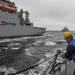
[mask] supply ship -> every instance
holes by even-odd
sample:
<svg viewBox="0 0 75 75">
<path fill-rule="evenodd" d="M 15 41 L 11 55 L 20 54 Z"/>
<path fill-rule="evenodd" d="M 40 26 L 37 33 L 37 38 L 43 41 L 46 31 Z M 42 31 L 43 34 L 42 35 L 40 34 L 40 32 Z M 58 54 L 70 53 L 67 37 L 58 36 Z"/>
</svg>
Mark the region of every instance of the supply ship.
<svg viewBox="0 0 75 75">
<path fill-rule="evenodd" d="M 27 36 L 33 36 L 40 35 L 44 33 L 45 33 L 46 29 L 47 28 L 38 27 L 34 27 L 32 22 L 30 22 L 29 16 L 29 12 L 27 11 L 23 11 L 23 9 L 20 10 L 20 12 L 17 12 L 17 7 L 16 7 L 14 2 L 12 2 L 9 0 L 0 0 L 0 38 L 12 37 Z M 25 15 L 25 18 L 22 17 Z"/>
<path fill-rule="evenodd" d="M 69 30 L 66 25 L 62 30 L 64 32 L 69 31 Z"/>
</svg>

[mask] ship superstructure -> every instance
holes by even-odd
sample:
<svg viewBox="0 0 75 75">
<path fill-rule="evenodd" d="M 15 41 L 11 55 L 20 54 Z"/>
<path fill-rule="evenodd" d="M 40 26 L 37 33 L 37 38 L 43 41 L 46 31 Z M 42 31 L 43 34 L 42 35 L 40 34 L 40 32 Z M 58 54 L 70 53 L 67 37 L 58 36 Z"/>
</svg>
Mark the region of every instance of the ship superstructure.
<svg viewBox="0 0 75 75">
<path fill-rule="evenodd" d="M 69 31 L 66 25 L 62 30 L 62 31 L 66 32 L 64 31 Z"/>
<path fill-rule="evenodd" d="M 14 2 L 10 2 L 10 0 L 0 0 L 0 37 L 9 37 L 24 36 L 28 36 L 39 35 L 43 34 L 46 30 L 46 28 L 35 27 L 34 28 L 33 23 L 30 22 L 29 16 L 29 12 L 27 11 L 23 11 L 23 9 L 20 10 L 20 12 L 17 12 L 17 7 L 16 7 Z M 23 13 L 24 14 L 26 15 L 24 19 L 23 17 Z"/>
</svg>

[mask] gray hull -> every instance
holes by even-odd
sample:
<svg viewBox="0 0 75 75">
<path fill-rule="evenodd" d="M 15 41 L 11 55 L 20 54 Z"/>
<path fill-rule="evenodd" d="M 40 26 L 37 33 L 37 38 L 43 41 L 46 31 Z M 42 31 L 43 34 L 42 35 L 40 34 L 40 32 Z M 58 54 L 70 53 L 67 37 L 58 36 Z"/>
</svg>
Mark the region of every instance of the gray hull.
<svg viewBox="0 0 75 75">
<path fill-rule="evenodd" d="M 67 65 L 67 69 L 65 65 L 65 64 L 61 66 L 61 71 L 60 72 L 58 71 L 54 74 L 51 75 L 73 75 L 73 74 L 75 67 L 75 63 L 74 65 L 73 61 L 70 61 Z"/>
<path fill-rule="evenodd" d="M 67 64 L 67 69 L 66 73 L 67 71 L 66 75 L 73 75 L 74 69 L 75 69 L 75 65 L 73 61 L 70 61 L 68 65 Z M 65 69 L 59 74 L 61 75 L 65 75 Z"/>
<path fill-rule="evenodd" d="M 2 26 L 0 24 L 0 38 L 7 37 L 13 37 L 26 36 L 34 36 L 43 34 L 45 31 L 46 30 L 41 28 L 30 26 L 13 26 L 15 25 L 11 26 L 12 25 Z"/>
<path fill-rule="evenodd" d="M 2 7 L 0 9 L 0 38 L 5 37 L 9 37 L 24 36 L 32 36 L 39 35 L 43 34 L 46 30 L 46 28 L 35 27 L 34 28 L 33 23 L 30 22 L 29 16 L 29 12 L 27 11 L 23 11 L 21 8 L 20 12 L 17 12 L 17 9 L 14 11 L 8 9 L 12 8 L 16 8 L 14 3 L 10 2 L 6 0 L 0 0 L 0 4 L 2 4 Z M 27 15 L 26 16 L 24 19 L 23 17 L 23 13 Z M 9 8 L 4 8 L 4 6 L 7 6 Z M 11 7 L 9 7 L 10 4 Z"/>
</svg>

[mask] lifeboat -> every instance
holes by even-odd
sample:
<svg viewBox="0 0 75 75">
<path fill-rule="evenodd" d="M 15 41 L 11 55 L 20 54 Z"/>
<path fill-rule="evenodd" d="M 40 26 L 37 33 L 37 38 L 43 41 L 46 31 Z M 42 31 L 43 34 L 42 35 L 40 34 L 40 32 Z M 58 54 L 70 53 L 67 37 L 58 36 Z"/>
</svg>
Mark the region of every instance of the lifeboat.
<svg viewBox="0 0 75 75">
<path fill-rule="evenodd" d="M 1 3 L 0 6 L 1 9 L 3 7 Z"/>
<path fill-rule="evenodd" d="M 7 6 L 2 6 L 6 9 L 12 11 L 16 11 L 16 8 Z"/>
</svg>

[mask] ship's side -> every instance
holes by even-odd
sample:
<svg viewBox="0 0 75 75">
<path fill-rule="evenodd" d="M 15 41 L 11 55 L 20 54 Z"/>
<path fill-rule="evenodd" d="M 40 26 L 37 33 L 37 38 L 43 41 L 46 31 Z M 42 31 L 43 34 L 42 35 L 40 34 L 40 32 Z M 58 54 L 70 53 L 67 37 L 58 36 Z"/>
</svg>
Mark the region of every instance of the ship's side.
<svg viewBox="0 0 75 75">
<path fill-rule="evenodd" d="M 3 7 L 0 7 L 0 37 L 11 37 L 22 36 L 26 36 L 39 35 L 43 34 L 46 30 L 45 28 L 34 27 L 33 24 L 34 23 L 30 23 L 29 16 L 29 15 L 28 11 L 23 11 L 21 8 L 20 12 L 17 12 L 17 9 L 14 3 L 10 2 L 5 0 L 6 1 L 0 0 L 0 4 L 3 4 L 1 6 Z M 26 14 L 26 18 L 24 20 L 23 16 L 23 12 L 24 13 Z M 9 7 L 9 3 L 11 6 L 12 7 Z"/>
<path fill-rule="evenodd" d="M 62 65 L 60 70 L 62 71 L 56 73 L 56 74 L 53 75 L 73 75 L 73 74 L 75 67 L 75 63 L 73 61 L 69 61 L 69 62 L 66 66 L 65 63 L 63 67 Z"/>
<path fill-rule="evenodd" d="M 73 75 L 73 74 L 75 67 L 75 63 L 72 61 L 71 61 L 67 64 L 67 68 L 66 68 L 59 74 L 61 75 L 65 75 L 65 71 L 66 73 L 66 75 Z"/>
<path fill-rule="evenodd" d="M 66 25 L 62 30 L 64 32 L 69 31 Z"/>
</svg>

